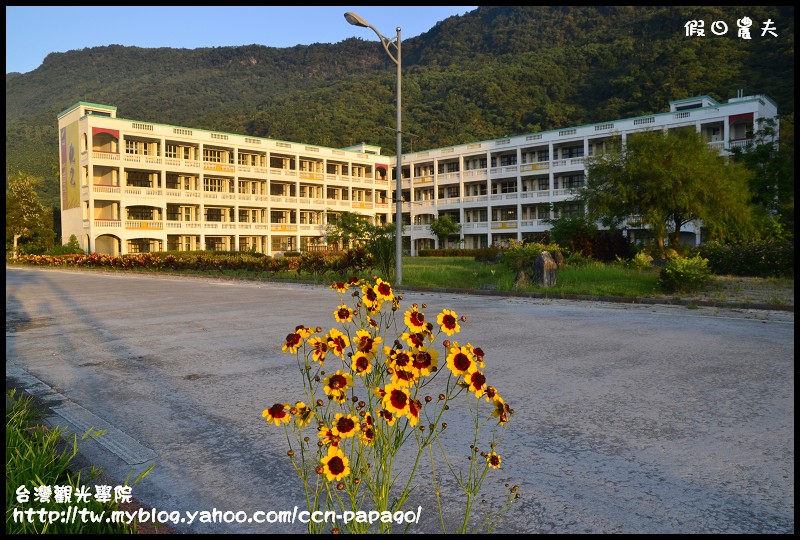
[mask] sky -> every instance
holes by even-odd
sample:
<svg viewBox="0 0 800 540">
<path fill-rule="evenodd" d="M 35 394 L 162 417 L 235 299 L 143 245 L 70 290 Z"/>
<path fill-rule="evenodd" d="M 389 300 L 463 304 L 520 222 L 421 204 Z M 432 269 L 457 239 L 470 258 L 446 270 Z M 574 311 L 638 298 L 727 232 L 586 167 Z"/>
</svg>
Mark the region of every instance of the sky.
<svg viewBox="0 0 800 540">
<path fill-rule="evenodd" d="M 467 6 L 223 6 L 210 7 L 188 6 L 144 6 L 6 6 L 6 73 L 17 72 L 27 73 L 39 67 L 49 53 L 112 45 L 146 47 L 194 48 L 251 45 L 255 44 L 281 48 L 318 43 L 336 43 L 351 37 L 379 41 L 372 29 L 350 25 L 344 18 L 344 12 L 354 11 L 387 38 L 396 38 L 396 28 L 400 26 L 402 41 L 429 31 L 438 22 L 454 15 L 461 15 L 478 8 Z"/>
</svg>

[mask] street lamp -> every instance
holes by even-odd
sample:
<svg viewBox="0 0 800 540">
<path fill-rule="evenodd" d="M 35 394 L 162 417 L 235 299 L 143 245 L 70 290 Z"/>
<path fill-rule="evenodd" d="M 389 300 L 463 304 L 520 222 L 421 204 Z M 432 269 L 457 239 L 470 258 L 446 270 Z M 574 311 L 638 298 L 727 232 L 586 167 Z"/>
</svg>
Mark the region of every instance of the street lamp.
<svg viewBox="0 0 800 540">
<path fill-rule="evenodd" d="M 395 200 L 396 204 L 396 271 L 395 282 L 398 286 L 402 283 L 402 169 L 401 160 L 402 156 L 401 91 L 401 27 L 396 27 L 397 37 L 393 40 L 384 36 L 374 27 L 358 15 L 352 12 L 348 12 L 343 15 L 348 22 L 353 25 L 372 29 L 380 39 L 385 50 L 397 67 L 397 92 L 396 131 L 396 170 L 395 174 L 396 186 Z M 394 48 L 394 55 L 390 46 Z"/>
</svg>

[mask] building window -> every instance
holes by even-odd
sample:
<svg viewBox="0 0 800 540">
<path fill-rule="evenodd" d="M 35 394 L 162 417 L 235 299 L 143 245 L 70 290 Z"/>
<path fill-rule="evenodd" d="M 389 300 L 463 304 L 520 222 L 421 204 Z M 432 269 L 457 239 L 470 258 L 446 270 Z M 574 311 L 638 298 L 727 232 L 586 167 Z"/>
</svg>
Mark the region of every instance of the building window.
<svg viewBox="0 0 800 540">
<path fill-rule="evenodd" d="M 217 178 L 204 178 L 204 191 L 209 192 L 223 192 L 223 184 L 224 180 Z"/>
</svg>

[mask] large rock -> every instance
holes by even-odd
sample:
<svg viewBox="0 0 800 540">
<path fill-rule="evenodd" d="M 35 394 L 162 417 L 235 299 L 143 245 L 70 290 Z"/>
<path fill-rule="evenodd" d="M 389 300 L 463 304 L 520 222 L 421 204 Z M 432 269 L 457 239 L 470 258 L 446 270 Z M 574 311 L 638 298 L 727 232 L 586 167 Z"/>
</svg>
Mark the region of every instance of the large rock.
<svg viewBox="0 0 800 540">
<path fill-rule="evenodd" d="M 548 251 L 543 251 L 536 259 L 534 263 L 534 281 L 537 287 L 548 288 L 556 285 L 558 265 Z"/>
</svg>

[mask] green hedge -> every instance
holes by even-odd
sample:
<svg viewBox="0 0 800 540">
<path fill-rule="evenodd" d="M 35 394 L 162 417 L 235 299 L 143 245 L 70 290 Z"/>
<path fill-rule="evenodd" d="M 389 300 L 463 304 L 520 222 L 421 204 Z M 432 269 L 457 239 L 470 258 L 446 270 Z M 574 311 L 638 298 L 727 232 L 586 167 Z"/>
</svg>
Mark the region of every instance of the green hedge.
<svg viewBox="0 0 800 540">
<path fill-rule="evenodd" d="M 762 241 L 756 242 L 733 244 L 722 244 L 715 242 L 710 242 L 694 249 L 693 253 L 699 255 L 708 260 L 709 267 L 714 274 L 759 277 L 794 277 L 794 247 L 793 242 Z"/>
</svg>

